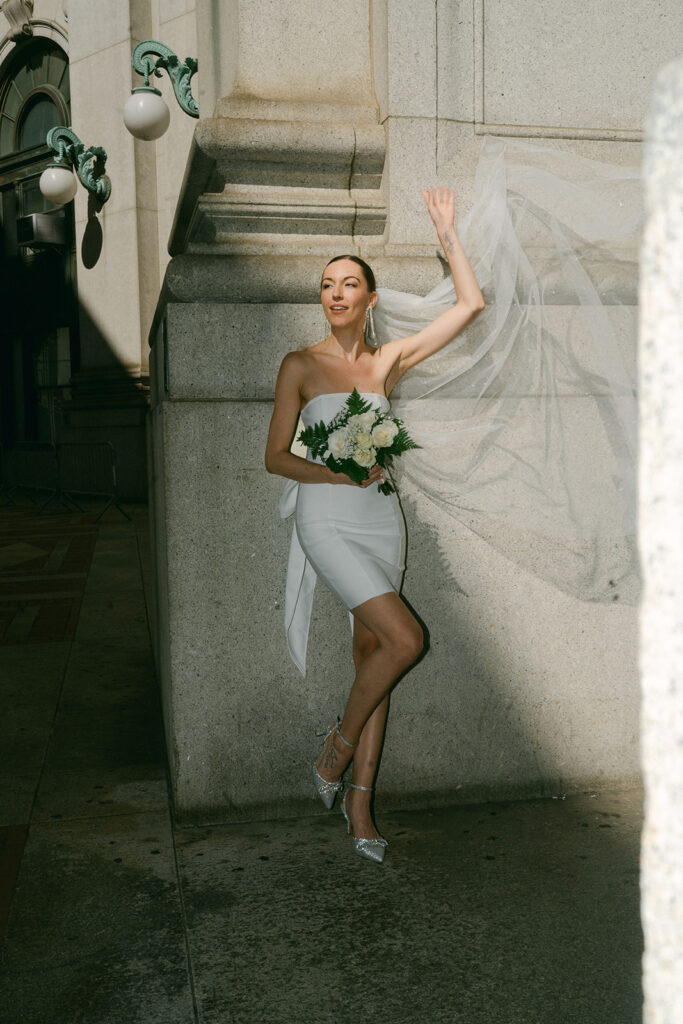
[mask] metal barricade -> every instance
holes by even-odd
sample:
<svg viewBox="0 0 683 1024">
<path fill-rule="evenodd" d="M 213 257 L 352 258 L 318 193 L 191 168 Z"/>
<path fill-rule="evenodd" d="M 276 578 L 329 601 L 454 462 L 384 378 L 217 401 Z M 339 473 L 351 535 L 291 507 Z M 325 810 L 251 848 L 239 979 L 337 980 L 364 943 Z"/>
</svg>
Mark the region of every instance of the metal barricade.
<svg viewBox="0 0 683 1024">
<path fill-rule="evenodd" d="M 56 445 L 57 473 L 57 487 L 55 492 L 45 504 L 54 499 L 67 506 L 72 504 L 82 511 L 74 496 L 86 497 L 103 497 L 105 503 L 96 518 L 96 522 L 112 504 L 127 519 L 131 519 L 118 503 L 116 472 L 116 452 L 112 442 L 64 442 Z"/>
<path fill-rule="evenodd" d="M 35 443 L 22 443 L 10 449 L 2 449 L 0 454 L 2 465 L 2 483 L 0 493 L 9 503 L 14 503 L 13 494 L 18 490 L 37 493 L 41 491 L 50 490 L 54 493 L 58 490 L 58 480 L 59 474 L 56 448 L 53 444 Z"/>
</svg>

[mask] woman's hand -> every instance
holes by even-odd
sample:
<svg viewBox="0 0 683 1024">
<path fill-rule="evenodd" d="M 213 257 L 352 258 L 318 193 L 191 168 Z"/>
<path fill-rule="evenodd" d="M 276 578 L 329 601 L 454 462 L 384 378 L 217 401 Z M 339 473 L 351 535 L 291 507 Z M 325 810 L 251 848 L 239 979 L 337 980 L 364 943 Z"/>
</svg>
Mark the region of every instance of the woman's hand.
<svg viewBox="0 0 683 1024">
<path fill-rule="evenodd" d="M 441 240 L 445 237 L 449 230 L 454 231 L 455 202 L 453 189 L 437 187 L 435 190 L 423 188 L 422 193 L 430 216 Z"/>
<path fill-rule="evenodd" d="M 359 485 L 364 488 L 374 483 L 380 484 L 385 481 L 385 471 L 383 467 L 377 464 L 371 468 L 368 473 L 368 478 Z"/>
<path fill-rule="evenodd" d="M 378 463 L 368 471 L 368 476 L 363 482 L 359 483 L 353 480 L 345 473 L 333 473 L 333 478 L 332 482 L 336 484 L 342 484 L 365 488 L 374 483 L 379 484 L 385 482 L 385 470 Z"/>
</svg>

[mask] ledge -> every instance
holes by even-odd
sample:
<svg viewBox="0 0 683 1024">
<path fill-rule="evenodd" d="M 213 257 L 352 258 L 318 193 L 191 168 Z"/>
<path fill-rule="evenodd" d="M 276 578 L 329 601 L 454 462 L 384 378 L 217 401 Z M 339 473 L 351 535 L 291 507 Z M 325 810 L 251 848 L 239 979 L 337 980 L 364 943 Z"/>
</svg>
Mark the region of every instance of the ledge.
<svg viewBox="0 0 683 1024">
<path fill-rule="evenodd" d="M 385 135 L 383 126 L 375 124 L 297 122 L 217 118 L 199 120 L 195 130 L 169 243 L 169 252 L 174 256 L 185 251 L 197 234 L 205 238 L 207 213 L 220 217 L 221 206 L 234 206 L 235 196 L 224 192 L 227 186 L 241 188 L 241 206 L 249 205 L 253 208 L 252 222 L 258 221 L 259 211 L 279 202 L 282 208 L 283 190 L 289 190 L 289 208 L 281 213 L 290 224 L 284 233 L 298 232 L 301 206 L 311 205 L 311 190 L 317 190 L 319 207 L 328 204 L 333 220 L 339 204 L 339 192 L 344 194 L 342 220 L 349 204 L 355 209 L 358 205 L 353 193 L 375 192 L 379 200 L 373 210 L 371 233 L 382 233 L 385 216 L 380 190 L 385 156 Z M 200 198 L 213 193 L 209 203 L 200 211 Z M 354 212 L 349 223 L 352 231 L 358 215 Z M 270 231 L 267 217 L 263 228 Z M 257 223 L 250 230 L 259 230 Z M 360 205 L 369 206 L 366 199 Z"/>
</svg>

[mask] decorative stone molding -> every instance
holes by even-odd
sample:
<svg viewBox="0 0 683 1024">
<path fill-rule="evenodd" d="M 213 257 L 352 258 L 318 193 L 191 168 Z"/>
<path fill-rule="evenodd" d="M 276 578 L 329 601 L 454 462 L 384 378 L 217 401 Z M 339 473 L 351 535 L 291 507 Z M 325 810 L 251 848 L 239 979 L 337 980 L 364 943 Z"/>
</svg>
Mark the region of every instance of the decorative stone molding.
<svg viewBox="0 0 683 1024">
<path fill-rule="evenodd" d="M 385 155 L 385 132 L 378 124 L 324 123 L 215 118 L 201 120 L 197 125 L 169 246 L 172 256 L 199 245 L 204 250 L 247 254 L 258 252 L 261 244 L 300 248 L 318 241 L 326 248 L 330 237 L 350 243 L 356 237 L 381 239 L 387 219 L 381 186 Z"/>
<path fill-rule="evenodd" d="M 0 10 L 5 16 L 10 25 L 9 38 L 16 41 L 25 36 L 33 36 L 33 27 L 31 23 L 34 6 L 34 0 L 4 0 L 0 5 Z"/>
</svg>

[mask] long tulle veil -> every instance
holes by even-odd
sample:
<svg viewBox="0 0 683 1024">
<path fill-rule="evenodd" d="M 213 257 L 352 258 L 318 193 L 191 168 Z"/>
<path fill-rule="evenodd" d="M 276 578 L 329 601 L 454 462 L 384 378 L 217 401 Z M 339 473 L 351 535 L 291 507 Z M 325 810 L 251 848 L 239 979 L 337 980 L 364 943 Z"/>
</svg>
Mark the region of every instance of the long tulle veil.
<svg viewBox="0 0 683 1024">
<path fill-rule="evenodd" d="M 487 301 L 487 308 L 451 345 L 407 374 L 392 395 L 392 405 L 423 449 L 403 455 L 395 475 L 409 479 L 438 506 L 476 532 L 507 557 L 581 599 L 634 601 L 637 591 L 637 563 L 634 552 L 636 413 L 635 380 L 637 257 L 642 212 L 640 168 L 600 163 L 568 152 L 513 140 L 486 138 L 477 171 L 475 201 L 459 232 Z M 446 277 L 426 298 L 380 288 L 375 320 L 379 343 L 417 331 L 456 300 L 452 282 Z"/>
</svg>

